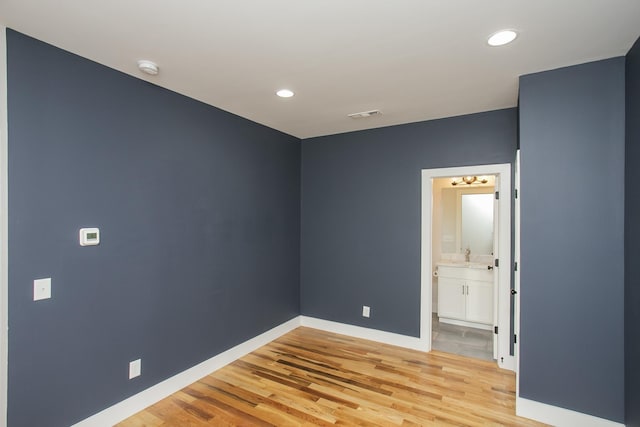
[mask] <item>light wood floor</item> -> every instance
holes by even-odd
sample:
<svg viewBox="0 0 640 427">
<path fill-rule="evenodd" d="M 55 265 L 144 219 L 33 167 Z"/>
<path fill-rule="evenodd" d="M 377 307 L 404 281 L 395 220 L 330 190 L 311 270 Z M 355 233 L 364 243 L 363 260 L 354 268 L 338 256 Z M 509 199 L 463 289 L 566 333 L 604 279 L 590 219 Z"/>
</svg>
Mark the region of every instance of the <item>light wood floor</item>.
<svg viewBox="0 0 640 427">
<path fill-rule="evenodd" d="M 500 369 L 493 363 L 435 351 L 428 354 L 373 342 L 301 327 L 234 362 L 120 423 L 119 427 L 142 426 L 280 426 L 319 425 L 414 426 L 418 425 L 457 426 L 499 425 L 516 426 L 542 426 L 536 422 L 515 416 L 515 378 L 513 373 Z"/>
</svg>

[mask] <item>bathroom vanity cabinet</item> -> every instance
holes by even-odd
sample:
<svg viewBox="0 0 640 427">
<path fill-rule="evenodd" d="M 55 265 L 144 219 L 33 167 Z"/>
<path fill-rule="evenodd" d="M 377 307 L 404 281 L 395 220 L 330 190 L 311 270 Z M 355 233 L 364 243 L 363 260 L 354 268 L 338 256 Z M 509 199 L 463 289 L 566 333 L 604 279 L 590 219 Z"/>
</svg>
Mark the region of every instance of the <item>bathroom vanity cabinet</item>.
<svg viewBox="0 0 640 427">
<path fill-rule="evenodd" d="M 493 270 L 488 270 L 486 265 L 476 265 L 462 264 L 458 266 L 450 265 L 438 265 L 438 317 L 441 322 L 488 329 L 492 329 L 494 312 L 494 297 Z"/>
</svg>

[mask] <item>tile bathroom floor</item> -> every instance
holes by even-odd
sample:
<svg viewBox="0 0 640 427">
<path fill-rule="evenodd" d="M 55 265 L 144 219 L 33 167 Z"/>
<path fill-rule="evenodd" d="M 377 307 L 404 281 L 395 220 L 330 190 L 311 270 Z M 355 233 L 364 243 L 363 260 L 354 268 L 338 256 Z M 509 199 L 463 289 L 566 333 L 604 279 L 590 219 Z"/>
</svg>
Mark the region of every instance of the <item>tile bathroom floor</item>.
<svg viewBox="0 0 640 427">
<path fill-rule="evenodd" d="M 437 315 L 434 312 L 432 320 L 432 349 L 479 359 L 493 361 L 493 335 L 491 331 L 483 330 L 469 327 L 453 325 L 439 322 Z"/>
</svg>

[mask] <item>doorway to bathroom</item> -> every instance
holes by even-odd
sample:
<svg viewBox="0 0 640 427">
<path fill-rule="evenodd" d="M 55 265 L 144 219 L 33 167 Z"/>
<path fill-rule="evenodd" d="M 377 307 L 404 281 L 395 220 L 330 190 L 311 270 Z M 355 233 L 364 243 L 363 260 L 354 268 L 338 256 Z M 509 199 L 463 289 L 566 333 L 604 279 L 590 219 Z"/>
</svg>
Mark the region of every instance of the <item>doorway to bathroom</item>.
<svg viewBox="0 0 640 427">
<path fill-rule="evenodd" d="M 510 318 L 511 308 L 511 164 L 499 164 L 422 170 L 422 200 L 421 273 L 422 277 L 421 300 L 421 337 L 431 349 L 445 351 L 488 360 L 495 360 L 500 367 L 515 371 L 516 365 L 510 342 L 512 335 Z"/>
<path fill-rule="evenodd" d="M 432 180 L 432 264 L 433 268 L 432 291 L 432 349 L 487 360 L 495 360 L 497 356 L 497 339 L 493 332 L 496 315 L 497 294 L 494 290 L 494 232 L 495 224 L 494 206 L 497 201 L 495 197 L 495 175 L 436 178 Z"/>
</svg>

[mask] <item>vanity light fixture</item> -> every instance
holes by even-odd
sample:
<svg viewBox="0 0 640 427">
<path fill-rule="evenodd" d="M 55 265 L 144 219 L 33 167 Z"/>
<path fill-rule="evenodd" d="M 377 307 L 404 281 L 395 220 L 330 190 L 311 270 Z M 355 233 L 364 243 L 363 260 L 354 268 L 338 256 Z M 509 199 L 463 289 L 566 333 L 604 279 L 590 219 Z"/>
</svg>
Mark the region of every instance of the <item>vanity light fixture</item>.
<svg viewBox="0 0 640 427">
<path fill-rule="evenodd" d="M 276 92 L 276 95 L 282 98 L 289 98 L 294 96 L 294 92 L 288 89 L 281 89 Z"/>
<path fill-rule="evenodd" d="M 465 184 L 469 185 L 476 184 L 484 184 L 488 183 L 488 178 L 485 176 L 465 176 L 463 177 L 455 177 L 451 179 L 451 185 L 454 186 L 461 184 Z"/>
<path fill-rule="evenodd" d="M 501 30 L 491 35 L 488 39 L 488 44 L 491 46 L 502 46 L 507 44 L 515 40 L 518 35 L 516 31 L 512 30 Z"/>
</svg>

